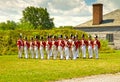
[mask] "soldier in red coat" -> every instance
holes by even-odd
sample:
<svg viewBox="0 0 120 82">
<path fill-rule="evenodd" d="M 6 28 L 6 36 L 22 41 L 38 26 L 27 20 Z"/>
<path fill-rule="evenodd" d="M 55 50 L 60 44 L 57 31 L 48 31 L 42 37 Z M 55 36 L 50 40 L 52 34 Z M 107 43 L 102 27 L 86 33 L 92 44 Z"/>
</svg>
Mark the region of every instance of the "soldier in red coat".
<svg viewBox="0 0 120 82">
<path fill-rule="evenodd" d="M 73 34 L 70 34 L 70 38 L 68 39 L 69 43 L 69 46 L 70 56 L 72 60 L 73 55 L 72 52 L 72 47 L 71 49 L 73 38 L 71 37 L 74 37 Z"/>
<path fill-rule="evenodd" d="M 89 58 L 92 58 L 93 56 L 93 48 L 92 50 L 93 45 L 93 41 L 91 35 L 89 35 L 88 38 L 89 38 L 87 42 L 88 50 Z"/>
<path fill-rule="evenodd" d="M 79 49 L 80 41 L 78 39 L 78 35 L 75 35 L 75 40 L 74 44 L 75 42 L 75 46 L 76 58 L 80 57 L 79 56 Z"/>
<path fill-rule="evenodd" d="M 100 48 L 100 41 L 98 40 L 98 36 L 96 34 L 95 39 L 93 42 L 93 49 L 96 56 L 96 60 L 97 59 L 99 58 L 98 53 L 98 52 Z"/>
<path fill-rule="evenodd" d="M 56 36 L 54 36 L 52 42 L 52 49 L 53 55 L 53 59 L 56 59 L 58 52 L 58 41 Z"/>
<path fill-rule="evenodd" d="M 27 37 L 24 37 L 24 50 L 25 58 L 28 58 L 28 50 L 30 46 L 29 42 L 27 41 Z"/>
<path fill-rule="evenodd" d="M 84 33 L 82 36 L 82 39 L 80 41 L 81 50 L 82 52 L 83 58 L 86 58 L 86 48 L 87 42 L 84 37 L 85 37 Z"/>
<path fill-rule="evenodd" d="M 52 41 L 50 36 L 47 36 L 46 46 L 47 58 L 48 59 L 50 59 L 50 56 L 52 56 Z"/>
<path fill-rule="evenodd" d="M 18 53 L 18 58 L 22 58 L 23 49 L 24 45 L 24 43 L 22 39 L 22 35 L 20 35 L 18 40 L 17 41 Z"/>
<path fill-rule="evenodd" d="M 34 58 L 34 44 L 35 46 L 34 41 L 32 36 L 30 39 L 30 46 L 29 51 L 30 49 L 31 58 Z"/>
<path fill-rule="evenodd" d="M 58 39 L 58 53 L 60 53 L 60 59 L 63 59 L 63 54 L 64 52 L 63 53 L 64 49 L 65 44 L 63 38 L 62 40 L 63 36 L 61 34 Z"/>
<path fill-rule="evenodd" d="M 38 36 L 35 36 L 34 47 L 34 51 L 36 56 L 34 57 L 37 58 L 38 58 L 38 51 L 40 46 L 40 42 L 38 40 Z"/>
<path fill-rule="evenodd" d="M 75 61 L 76 58 L 76 49 L 75 40 L 75 36 L 73 36 L 72 39 L 71 45 L 72 57 Z"/>
<path fill-rule="evenodd" d="M 41 59 L 44 59 L 44 49 L 45 51 L 46 42 L 45 42 L 43 37 L 41 37 L 40 46 L 40 51 Z"/>
<path fill-rule="evenodd" d="M 70 44 L 69 46 L 70 42 L 68 40 L 68 36 L 65 36 L 65 40 L 64 41 L 65 45 L 64 49 L 66 58 L 66 60 L 68 60 L 70 56 L 70 49 L 69 51 Z"/>
</svg>

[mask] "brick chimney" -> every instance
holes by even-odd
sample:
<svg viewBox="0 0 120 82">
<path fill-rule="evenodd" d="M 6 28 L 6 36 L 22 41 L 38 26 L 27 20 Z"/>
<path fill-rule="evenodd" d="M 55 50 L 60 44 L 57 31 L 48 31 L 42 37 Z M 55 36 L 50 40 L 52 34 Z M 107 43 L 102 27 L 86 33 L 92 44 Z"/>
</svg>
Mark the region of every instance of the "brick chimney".
<svg viewBox="0 0 120 82">
<path fill-rule="evenodd" d="M 103 18 L 103 4 L 99 4 L 101 3 L 97 4 L 93 4 L 93 25 L 98 25 L 102 22 Z"/>
</svg>

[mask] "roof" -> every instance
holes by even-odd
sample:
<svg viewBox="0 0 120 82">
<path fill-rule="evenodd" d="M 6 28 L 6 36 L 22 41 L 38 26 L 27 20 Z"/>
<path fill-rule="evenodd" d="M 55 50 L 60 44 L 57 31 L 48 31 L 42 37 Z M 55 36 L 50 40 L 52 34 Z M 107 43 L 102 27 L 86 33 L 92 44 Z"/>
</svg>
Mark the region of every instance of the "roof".
<svg viewBox="0 0 120 82">
<path fill-rule="evenodd" d="M 103 15 L 103 20 L 101 24 L 97 25 L 92 25 L 93 21 L 93 20 L 88 21 L 82 24 L 80 24 L 74 27 L 78 28 L 77 27 L 79 28 L 80 26 L 80 28 L 85 27 L 98 27 L 111 26 L 120 26 L 120 9 L 116 9 L 118 10 L 115 10 L 107 14 Z"/>
</svg>

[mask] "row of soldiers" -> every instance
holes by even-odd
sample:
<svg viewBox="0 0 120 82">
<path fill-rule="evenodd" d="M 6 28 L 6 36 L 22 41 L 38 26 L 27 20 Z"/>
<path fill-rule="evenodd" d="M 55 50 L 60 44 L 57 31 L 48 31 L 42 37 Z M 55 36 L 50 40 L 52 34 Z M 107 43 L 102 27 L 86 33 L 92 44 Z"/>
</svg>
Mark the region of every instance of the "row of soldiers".
<svg viewBox="0 0 120 82">
<path fill-rule="evenodd" d="M 88 36 L 89 39 L 87 40 L 86 41 L 84 33 L 81 40 L 78 39 L 78 35 L 73 36 L 72 34 L 69 39 L 68 36 L 65 36 L 64 39 L 62 35 L 60 35 L 57 39 L 57 36 L 52 36 L 54 37 L 48 36 L 47 35 L 47 39 L 46 42 L 42 36 L 40 42 L 38 38 L 36 35 L 35 39 L 31 38 L 30 41 L 28 41 L 26 36 L 23 41 L 22 37 L 21 35 L 17 42 L 18 52 L 18 57 L 21 58 L 22 58 L 22 54 L 24 50 L 24 57 L 27 58 L 36 58 L 36 59 L 38 58 L 45 59 L 45 51 L 46 53 L 46 58 L 49 59 L 52 57 L 53 59 L 57 59 L 58 56 L 61 59 L 65 59 L 67 60 L 71 58 L 72 59 L 80 58 L 79 57 L 80 52 L 81 50 L 82 57 L 85 58 L 86 58 L 86 50 L 88 49 L 89 58 L 93 58 L 93 51 L 94 53 L 96 58 L 98 59 L 98 51 L 100 47 L 100 41 L 98 40 L 98 36 L 93 37 L 95 38 L 93 41 L 91 36 Z M 31 53 L 30 54 L 30 55 L 27 54 Z"/>
</svg>

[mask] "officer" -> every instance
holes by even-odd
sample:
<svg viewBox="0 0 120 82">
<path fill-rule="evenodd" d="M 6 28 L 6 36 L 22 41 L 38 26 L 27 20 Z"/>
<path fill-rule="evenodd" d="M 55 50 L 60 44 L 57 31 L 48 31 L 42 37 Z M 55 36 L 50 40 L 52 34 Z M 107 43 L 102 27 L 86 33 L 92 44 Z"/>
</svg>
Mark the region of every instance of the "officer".
<svg viewBox="0 0 120 82">
<path fill-rule="evenodd" d="M 18 53 L 18 58 L 22 58 L 23 49 L 24 45 L 24 43 L 22 39 L 22 35 L 20 33 L 19 39 L 17 41 Z"/>
<path fill-rule="evenodd" d="M 28 57 L 28 50 L 30 45 L 28 41 L 27 42 L 27 37 L 24 37 L 24 52 L 26 60 Z"/>
<path fill-rule="evenodd" d="M 88 50 L 89 58 L 91 59 L 93 56 L 93 47 L 92 49 L 93 45 L 93 41 L 91 35 L 90 36 L 89 34 L 87 43 L 88 45 Z"/>
<path fill-rule="evenodd" d="M 98 36 L 96 34 L 95 39 L 93 42 L 93 49 L 97 60 L 99 58 L 98 53 L 98 49 L 99 51 L 101 44 L 100 46 L 100 41 L 98 40 Z"/>
</svg>

